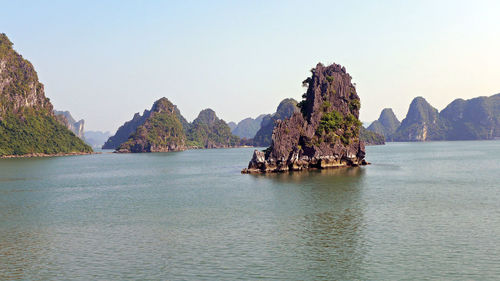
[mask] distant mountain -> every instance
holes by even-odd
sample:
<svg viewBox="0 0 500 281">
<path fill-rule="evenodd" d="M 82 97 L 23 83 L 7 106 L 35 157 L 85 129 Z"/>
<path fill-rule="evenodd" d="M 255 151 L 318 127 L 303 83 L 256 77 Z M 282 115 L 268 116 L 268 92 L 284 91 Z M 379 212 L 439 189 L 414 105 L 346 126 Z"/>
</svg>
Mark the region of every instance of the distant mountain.
<svg viewBox="0 0 500 281">
<path fill-rule="evenodd" d="M 445 140 L 446 136 L 440 119 L 438 110 L 430 105 L 423 97 L 416 97 L 410 105 L 406 118 L 402 121 L 400 126 L 391 138 L 395 141 L 418 141 L 441 140 Z"/>
<path fill-rule="evenodd" d="M 263 115 L 259 115 L 256 119 L 251 118 L 247 118 L 240 121 L 232 130 L 233 135 L 235 135 L 241 138 L 251 139 L 255 136 L 257 132 L 260 128 L 262 120 L 263 120 L 266 115 L 262 114 Z"/>
<path fill-rule="evenodd" d="M 360 128 L 360 141 L 364 141 L 365 145 L 384 145 L 385 143 L 385 137 L 382 135 L 378 133 L 368 130 L 362 126 Z"/>
<path fill-rule="evenodd" d="M 148 116 L 141 125 L 137 127 L 136 131 L 129 137 L 127 141 L 119 145 L 117 149 L 118 152 L 131 152 L 135 153 L 140 152 L 160 152 L 177 151 L 186 149 L 186 137 L 182 123 L 176 111 L 176 107 L 166 98 L 162 98 L 156 101 L 149 112 L 142 117 L 146 115 Z"/>
<path fill-rule="evenodd" d="M 280 102 L 275 113 L 271 115 L 265 115 L 262 120 L 260 128 L 255 135 L 253 140 L 254 146 L 269 146 L 271 143 L 272 134 L 275 126 L 276 121 L 286 119 L 291 117 L 294 112 L 299 112 L 300 110 L 297 106 L 298 103 L 295 99 L 287 98 Z"/>
<path fill-rule="evenodd" d="M 58 122 L 53 112 L 53 106 L 50 101 L 45 95 L 43 84 L 39 82 L 37 74 L 32 64 L 25 59 L 12 48 L 13 44 L 4 33 L 0 33 L 0 156 L 36 154 L 83 153 L 93 152 L 91 148 L 63 125 Z"/>
<path fill-rule="evenodd" d="M 489 97 L 479 97 L 467 100 L 460 99 L 456 99 L 440 112 L 429 104 L 424 98 L 420 97 L 415 98 L 411 104 L 406 117 L 394 134 L 388 136 L 385 140 L 398 141 L 427 141 L 450 140 L 486 140 L 500 138 L 500 93 Z M 372 124 L 369 129 L 377 132 L 384 128 L 377 125 Z"/>
<path fill-rule="evenodd" d="M 236 123 L 231 121 L 232 122 L 229 122 L 227 123 L 231 130 L 232 132 L 237 126 L 237 124 Z"/>
<path fill-rule="evenodd" d="M 109 132 L 93 131 L 86 131 L 84 132 L 85 142 L 94 148 L 101 148 L 106 141 L 112 134 L 108 131 Z"/>
<path fill-rule="evenodd" d="M 391 108 L 386 108 L 382 110 L 382 111 L 378 119 L 368 126 L 367 130 L 371 131 L 384 136 L 386 140 L 387 139 L 391 139 L 392 136 L 396 131 L 399 127 L 401 123 L 397 118 Z"/>
<path fill-rule="evenodd" d="M 458 99 L 454 101 L 441 111 L 439 115 L 445 131 L 447 140 L 484 140 L 500 138 L 500 93 L 489 97 L 479 97 L 468 100 Z"/>
<path fill-rule="evenodd" d="M 58 121 L 65 126 L 81 139 L 85 140 L 84 131 L 84 120 L 82 119 L 77 122 L 72 116 L 69 111 L 60 111 L 54 110 L 54 113 Z"/>
<path fill-rule="evenodd" d="M 239 145 L 239 137 L 232 135 L 231 130 L 224 120 L 219 119 L 216 114 L 212 109 L 204 109 L 199 114 L 197 118 L 191 123 L 187 136 L 189 146 L 203 148 L 216 148 L 233 147 Z"/>
</svg>

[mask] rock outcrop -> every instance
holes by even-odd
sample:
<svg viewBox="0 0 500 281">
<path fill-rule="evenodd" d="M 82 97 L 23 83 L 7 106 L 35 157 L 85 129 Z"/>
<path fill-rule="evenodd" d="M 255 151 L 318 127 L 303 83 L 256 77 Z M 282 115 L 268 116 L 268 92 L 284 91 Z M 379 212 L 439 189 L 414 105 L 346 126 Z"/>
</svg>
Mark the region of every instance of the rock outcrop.
<svg viewBox="0 0 500 281">
<path fill-rule="evenodd" d="M 386 108 L 382 110 L 379 118 L 372 123 L 367 129 L 368 130 L 384 136 L 386 140 L 391 140 L 393 135 L 399 127 L 401 123 L 397 118 L 391 108 Z"/>
<path fill-rule="evenodd" d="M 189 146 L 195 148 L 224 148 L 239 146 L 239 137 L 232 135 L 231 130 L 224 120 L 218 118 L 212 109 L 205 109 L 200 112 L 198 116 L 191 124 L 187 134 Z"/>
<path fill-rule="evenodd" d="M 269 146 L 271 143 L 273 130 L 275 126 L 277 121 L 286 119 L 291 117 L 295 112 L 299 112 L 300 110 L 297 106 L 298 102 L 291 98 L 287 98 L 280 102 L 275 113 L 271 115 L 265 115 L 262 120 L 260 125 L 260 129 L 258 130 L 253 138 L 253 145 L 257 147 L 262 147 Z"/>
<path fill-rule="evenodd" d="M 303 84 L 308 87 L 307 91 L 303 96 L 303 100 L 299 105 L 301 112 L 296 112 L 288 119 L 278 121 L 273 131 L 271 146 L 263 151 L 255 150 L 247 169 L 242 170 L 243 173 L 258 173 L 296 171 L 305 169 L 338 167 L 366 165 L 364 144 L 359 138 L 361 123 L 359 119 L 360 100 L 351 81 L 351 77 L 342 66 L 335 64 L 328 66 L 319 64 L 311 70 L 312 76 L 306 79 Z"/>
<path fill-rule="evenodd" d="M 84 120 L 82 119 L 78 121 L 75 120 L 72 116 L 69 111 L 60 111 L 54 110 L 54 114 L 55 114 L 57 120 L 71 131 L 82 140 L 85 140 L 84 131 Z"/>
<path fill-rule="evenodd" d="M 184 129 L 176 111 L 177 108 L 167 98 L 162 98 L 155 102 L 151 110 L 144 114 L 148 116 L 144 121 L 128 139 L 117 148 L 117 152 L 124 153 L 130 152 L 134 153 L 147 152 L 165 152 L 186 150 L 186 137 Z"/>
<path fill-rule="evenodd" d="M 37 74 L 31 63 L 25 59 L 12 48 L 13 44 L 3 32 L 0 36 L 0 156 L 16 155 L 44 155 L 79 154 L 92 152 L 91 148 L 64 126 L 57 121 L 53 113 L 53 106 L 45 95 L 43 84 L 39 82 Z"/>
</svg>

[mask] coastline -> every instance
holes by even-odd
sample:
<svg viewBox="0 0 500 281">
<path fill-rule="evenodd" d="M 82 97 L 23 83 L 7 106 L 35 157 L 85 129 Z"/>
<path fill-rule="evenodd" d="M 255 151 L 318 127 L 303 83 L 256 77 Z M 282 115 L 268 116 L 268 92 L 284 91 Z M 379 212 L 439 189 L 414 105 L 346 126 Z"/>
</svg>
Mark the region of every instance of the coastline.
<svg viewBox="0 0 500 281">
<path fill-rule="evenodd" d="M 60 153 L 52 154 L 38 153 L 34 153 L 19 155 L 8 155 L 0 156 L 0 159 L 22 158 L 27 158 L 48 157 L 55 157 L 70 156 L 85 155 L 98 154 L 102 154 L 102 152 L 72 152 L 68 153 Z"/>
</svg>

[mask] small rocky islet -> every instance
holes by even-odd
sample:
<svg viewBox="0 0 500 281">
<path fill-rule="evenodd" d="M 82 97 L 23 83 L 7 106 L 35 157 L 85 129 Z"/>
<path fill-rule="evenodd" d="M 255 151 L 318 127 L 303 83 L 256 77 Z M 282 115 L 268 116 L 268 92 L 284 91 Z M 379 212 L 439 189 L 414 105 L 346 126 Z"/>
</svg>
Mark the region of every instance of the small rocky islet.
<svg viewBox="0 0 500 281">
<path fill-rule="evenodd" d="M 347 73 L 345 68 L 337 64 L 325 66 L 321 63 L 311 70 L 312 75 L 302 83 L 308 87 L 303 99 L 298 105 L 300 112 L 294 112 L 290 118 L 278 121 L 273 131 L 271 145 L 264 151 L 255 150 L 252 158 L 248 166 L 242 173 L 261 173 L 295 171 L 314 168 L 327 168 L 366 165 L 364 143 L 360 138 L 360 130 L 362 126 L 359 120 L 360 100 L 355 87 L 351 81 L 351 76 Z"/>
</svg>

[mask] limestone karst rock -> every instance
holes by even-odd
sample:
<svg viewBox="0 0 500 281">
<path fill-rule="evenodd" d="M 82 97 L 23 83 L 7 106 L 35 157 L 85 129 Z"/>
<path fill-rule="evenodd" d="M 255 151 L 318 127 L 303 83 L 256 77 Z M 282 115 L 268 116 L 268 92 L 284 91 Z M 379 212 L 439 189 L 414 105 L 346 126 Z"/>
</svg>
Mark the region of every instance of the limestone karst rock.
<svg viewBox="0 0 500 281">
<path fill-rule="evenodd" d="M 311 70 L 312 75 L 303 82 L 308 89 L 299 105 L 301 112 L 296 112 L 288 119 L 278 121 L 273 131 L 271 146 L 263 151 L 256 150 L 247 168 L 241 172 L 246 173 L 282 172 L 300 170 L 311 168 L 321 168 L 366 165 L 364 143 L 359 139 L 361 123 L 358 119 L 360 107 L 360 100 L 351 81 L 351 76 L 346 72 L 345 68 L 337 64 L 326 66 L 319 64 Z"/>
</svg>

